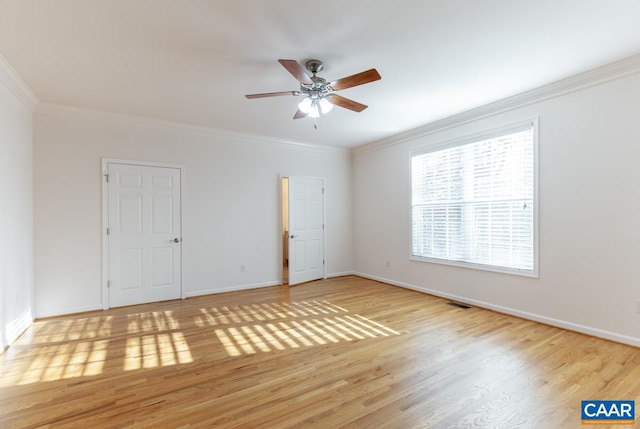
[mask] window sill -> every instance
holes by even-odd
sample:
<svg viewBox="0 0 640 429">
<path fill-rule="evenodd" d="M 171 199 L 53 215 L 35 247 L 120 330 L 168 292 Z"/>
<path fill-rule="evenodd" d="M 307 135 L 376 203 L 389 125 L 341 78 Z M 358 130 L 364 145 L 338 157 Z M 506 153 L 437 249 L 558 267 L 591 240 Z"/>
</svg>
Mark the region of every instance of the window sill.
<svg viewBox="0 0 640 429">
<path fill-rule="evenodd" d="M 533 270 L 526 270 L 479 264 L 466 262 L 424 257 L 413 255 L 408 258 L 412 261 L 430 263 L 465 268 L 499 273 L 531 278 L 539 278 L 538 270 L 536 266 Z"/>
</svg>

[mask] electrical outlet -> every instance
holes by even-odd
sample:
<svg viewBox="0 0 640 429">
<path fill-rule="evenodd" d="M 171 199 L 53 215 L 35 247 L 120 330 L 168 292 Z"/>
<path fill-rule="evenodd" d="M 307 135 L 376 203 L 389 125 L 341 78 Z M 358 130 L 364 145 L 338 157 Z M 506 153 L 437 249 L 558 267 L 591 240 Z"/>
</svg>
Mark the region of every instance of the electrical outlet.
<svg viewBox="0 0 640 429">
<path fill-rule="evenodd" d="M 241 265 L 240 268 L 240 272 L 246 272 L 246 267 L 245 265 Z"/>
</svg>

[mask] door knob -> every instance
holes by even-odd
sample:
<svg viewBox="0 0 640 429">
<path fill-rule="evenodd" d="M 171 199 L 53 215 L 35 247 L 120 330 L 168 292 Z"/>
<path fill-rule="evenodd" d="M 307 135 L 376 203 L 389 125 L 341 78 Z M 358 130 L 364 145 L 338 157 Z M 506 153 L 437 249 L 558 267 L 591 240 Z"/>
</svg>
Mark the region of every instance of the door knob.
<svg viewBox="0 0 640 429">
<path fill-rule="evenodd" d="M 291 237 L 290 238 L 292 239 L 296 237 L 297 236 L 293 234 L 289 236 Z"/>
<path fill-rule="evenodd" d="M 179 243 L 181 240 L 180 238 L 174 238 L 172 241 L 175 243 Z"/>
</svg>

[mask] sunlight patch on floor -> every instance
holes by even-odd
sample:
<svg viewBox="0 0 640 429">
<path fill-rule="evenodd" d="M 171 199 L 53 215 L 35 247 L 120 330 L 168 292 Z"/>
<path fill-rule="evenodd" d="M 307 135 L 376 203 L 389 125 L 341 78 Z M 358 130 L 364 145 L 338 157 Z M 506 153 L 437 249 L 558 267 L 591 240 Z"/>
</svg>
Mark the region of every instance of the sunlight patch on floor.
<svg viewBox="0 0 640 429">
<path fill-rule="evenodd" d="M 137 337 L 128 338 L 125 349 L 124 368 L 125 371 L 154 368 L 162 366 L 168 366 L 193 362 L 193 358 L 186 340 L 181 332 L 154 334 Z"/>
<path fill-rule="evenodd" d="M 104 317 L 94 317 L 61 321 L 61 320 L 53 320 L 40 322 L 36 322 L 32 328 L 33 344 L 39 344 L 60 343 L 85 339 L 106 338 L 111 335 L 113 320 L 113 316 L 108 316 Z"/>
<path fill-rule="evenodd" d="M 44 381 L 51 381 L 97 375 L 103 373 L 104 361 L 107 353 L 113 322 L 113 316 L 91 317 L 68 320 L 55 319 L 35 322 L 26 335 L 32 337 L 32 344 L 37 347 L 37 352 L 31 352 L 31 356 L 14 361 L 9 368 L 2 368 L 2 376 L 0 380 L 0 386 L 23 385 Z"/>
<path fill-rule="evenodd" d="M 124 371 L 146 369 L 194 362 L 189 346 L 182 332 L 179 332 L 180 324 L 171 311 L 166 310 L 128 315 L 127 331 L 128 335 L 125 350 Z M 130 334 L 140 334 L 134 337 Z"/>
<path fill-rule="evenodd" d="M 226 306 L 219 308 L 200 309 L 201 316 L 196 319 L 197 326 L 215 326 L 215 334 L 229 356 L 236 356 L 296 348 L 318 346 L 341 342 L 400 335 L 399 332 L 358 314 L 352 314 L 346 309 L 326 301 L 302 301 L 284 304 L 276 303 L 268 303 L 245 305 Z"/>
<path fill-rule="evenodd" d="M 214 347 L 221 347 L 228 356 L 237 356 L 330 345 L 345 342 L 387 337 L 401 333 L 368 318 L 326 301 L 281 302 L 275 302 L 220 306 L 200 309 L 197 317 L 179 321 L 171 310 L 145 312 L 129 314 L 115 326 L 115 316 L 93 317 L 65 320 L 52 320 L 37 322 L 32 328 L 33 344 L 38 346 L 27 355 L 14 360 L 10 366 L 1 369 L 0 387 L 102 375 L 107 361 L 116 359 L 109 366 L 116 364 L 125 371 L 142 370 L 194 363 L 194 358 L 180 323 L 194 324 L 213 335 Z"/>
<path fill-rule="evenodd" d="M 47 346 L 45 351 L 19 365 L 9 374 L 3 375 L 3 381 L 0 385 L 5 386 L 17 384 L 22 385 L 45 381 L 53 381 L 88 376 L 98 375 L 102 373 L 109 342 L 108 340 L 98 340 L 96 341 L 85 341 Z"/>
</svg>

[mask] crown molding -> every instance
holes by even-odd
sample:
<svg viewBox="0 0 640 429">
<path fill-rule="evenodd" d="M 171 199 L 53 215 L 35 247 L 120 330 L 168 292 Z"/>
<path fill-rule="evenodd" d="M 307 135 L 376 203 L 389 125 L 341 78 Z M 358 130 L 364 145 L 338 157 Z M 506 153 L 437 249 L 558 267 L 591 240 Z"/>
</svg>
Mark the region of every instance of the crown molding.
<svg viewBox="0 0 640 429">
<path fill-rule="evenodd" d="M 30 112 L 34 112 L 40 101 L 33 91 L 10 64 L 5 57 L 0 54 L 0 82 L 4 83 L 5 85 Z"/>
<path fill-rule="evenodd" d="M 357 155 L 394 146 L 422 137 L 518 108 L 614 80 L 640 72 L 640 54 L 612 63 L 608 64 L 531 90 L 433 122 L 405 132 L 352 149 L 352 154 Z"/>
<path fill-rule="evenodd" d="M 41 102 L 37 107 L 36 113 L 52 116 L 66 116 L 70 115 L 97 122 L 117 126 L 141 129 L 169 131 L 170 130 L 208 137 L 214 137 L 220 140 L 257 145 L 270 145 L 306 151 L 351 155 L 351 149 L 286 140 L 270 137 L 213 128 L 134 115 L 97 110 L 48 102 Z"/>
</svg>

